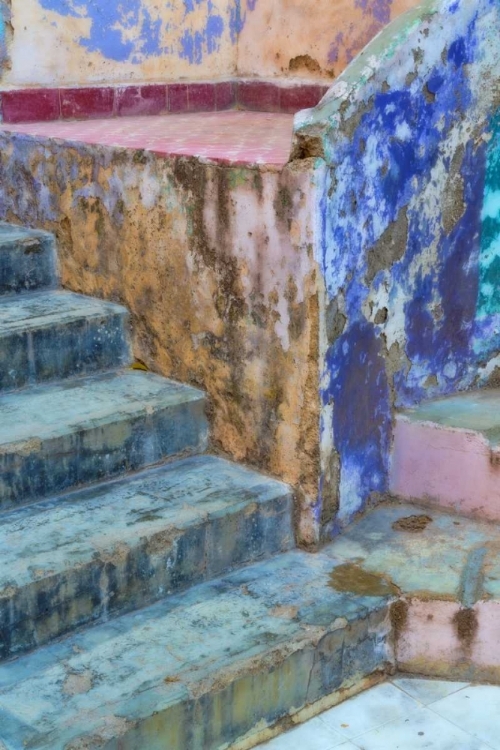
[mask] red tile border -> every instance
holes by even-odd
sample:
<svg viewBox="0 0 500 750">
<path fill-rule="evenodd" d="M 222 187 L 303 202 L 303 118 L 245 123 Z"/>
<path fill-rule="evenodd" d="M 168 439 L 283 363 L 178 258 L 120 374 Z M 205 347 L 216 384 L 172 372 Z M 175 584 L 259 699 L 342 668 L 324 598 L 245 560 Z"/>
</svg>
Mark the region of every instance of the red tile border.
<svg viewBox="0 0 500 750">
<path fill-rule="evenodd" d="M 146 86 L 133 86 L 117 88 L 115 92 L 115 115 L 120 116 L 158 115 L 166 112 L 168 108 L 167 91 L 166 85 L 148 85 Z"/>
<path fill-rule="evenodd" d="M 112 116 L 114 112 L 115 89 L 110 87 L 98 88 L 83 88 L 61 89 L 61 114 L 63 119 L 79 119 L 83 117 L 89 119 Z"/>
<path fill-rule="evenodd" d="M 217 111 L 231 108 L 236 104 L 237 82 L 235 81 L 228 81 L 226 82 L 220 82 L 215 84 L 215 107 Z"/>
<path fill-rule="evenodd" d="M 178 113 L 185 112 L 188 110 L 188 84 L 168 84 L 168 112 Z"/>
<path fill-rule="evenodd" d="M 154 84 L 139 86 L 99 87 L 52 89 L 23 89 L 0 92 L 2 120 L 7 123 L 31 122 L 64 119 L 87 119 L 161 114 L 165 112 L 178 113 L 188 112 L 219 111 L 235 107 L 256 111 L 293 113 L 316 105 L 328 89 L 325 85 L 303 84 L 284 86 L 271 82 L 255 80 L 247 81 L 232 80 L 223 82 Z"/>
<path fill-rule="evenodd" d="M 254 111 L 280 112 L 280 87 L 272 83 L 261 81 L 245 81 L 238 84 L 237 99 L 238 104 L 244 108 Z"/>
<path fill-rule="evenodd" d="M 203 83 L 199 84 L 190 84 L 188 87 L 188 111 L 192 112 L 215 111 L 216 105 L 216 92 L 215 85 L 210 83 Z"/>
<path fill-rule="evenodd" d="M 61 118 L 60 97 L 60 92 L 56 89 L 31 89 L 26 90 L 19 90 L 5 91 L 1 93 L 3 120 L 10 123 L 45 121 L 57 120 Z"/>
<path fill-rule="evenodd" d="M 303 85 L 292 87 L 282 87 L 280 91 L 280 112 L 293 114 L 303 109 L 313 108 L 317 105 L 324 94 L 328 89 L 325 87 L 320 87 L 313 85 Z"/>
</svg>

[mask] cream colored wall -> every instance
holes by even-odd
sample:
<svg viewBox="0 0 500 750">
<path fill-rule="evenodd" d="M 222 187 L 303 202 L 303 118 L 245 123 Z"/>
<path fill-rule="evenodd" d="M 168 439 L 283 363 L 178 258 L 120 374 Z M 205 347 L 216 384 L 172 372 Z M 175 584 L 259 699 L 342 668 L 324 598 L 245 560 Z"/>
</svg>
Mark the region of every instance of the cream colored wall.
<svg viewBox="0 0 500 750">
<path fill-rule="evenodd" d="M 244 76 L 279 77 L 286 76 L 329 81 L 340 74 L 346 66 L 366 44 L 396 16 L 419 4 L 421 0 L 271 0 L 245 0 L 247 4 L 243 29 L 240 36 L 238 54 L 238 74 Z"/>
<path fill-rule="evenodd" d="M 4 70 L 3 85 L 16 87 L 29 85 L 56 86 L 127 82 L 151 82 L 184 79 L 201 80 L 234 76 L 236 69 L 237 39 L 239 25 L 236 0 L 178 0 L 168 3 L 155 0 L 85 0 L 10 0 L 11 27 L 7 24 L 10 69 Z"/>
<path fill-rule="evenodd" d="M 417 4 L 416 0 L 209 0 L 175 0 L 169 3 L 156 0 L 6 0 L 0 0 L 0 16 L 8 20 L 4 27 L 0 21 L 0 51 L 7 46 L 9 62 L 4 68 L 1 83 L 5 87 L 89 85 L 114 83 L 220 79 L 238 75 L 246 77 L 288 77 L 329 81 L 342 72 L 348 62 L 395 16 Z"/>
</svg>

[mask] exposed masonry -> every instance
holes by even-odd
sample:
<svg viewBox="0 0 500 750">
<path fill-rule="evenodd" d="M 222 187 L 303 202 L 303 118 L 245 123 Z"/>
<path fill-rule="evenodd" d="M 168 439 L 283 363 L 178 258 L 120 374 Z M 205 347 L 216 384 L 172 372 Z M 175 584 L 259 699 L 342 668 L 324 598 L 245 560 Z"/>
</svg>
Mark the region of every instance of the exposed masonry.
<svg viewBox="0 0 500 750">
<path fill-rule="evenodd" d="M 294 157 L 300 158 L 304 145 L 312 142 L 322 158 L 324 181 L 319 200 L 317 257 L 326 286 L 322 303 L 321 390 L 322 489 L 316 513 L 327 537 L 365 507 L 370 498 L 385 495 L 395 409 L 488 381 L 495 369 L 500 342 L 495 291 L 500 245 L 497 163 L 499 144 L 497 111 L 499 104 L 500 17 L 497 1 L 427 3 L 395 22 L 346 70 L 316 109 L 297 115 Z"/>
</svg>

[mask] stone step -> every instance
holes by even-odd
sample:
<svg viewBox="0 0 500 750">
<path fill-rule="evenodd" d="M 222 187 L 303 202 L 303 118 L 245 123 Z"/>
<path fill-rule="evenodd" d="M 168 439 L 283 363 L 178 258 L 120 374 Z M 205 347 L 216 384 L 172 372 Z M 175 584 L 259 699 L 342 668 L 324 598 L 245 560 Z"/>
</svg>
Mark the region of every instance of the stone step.
<svg viewBox="0 0 500 750">
<path fill-rule="evenodd" d="M 223 460 L 209 456 L 198 456 L 174 462 L 123 480 L 110 482 L 7 513 L 0 517 L 0 548 L 3 552 L 0 573 L 0 659 L 15 656 L 89 622 L 97 622 L 144 606 L 196 583 L 222 575 L 233 567 L 289 550 L 294 546 L 292 519 L 292 492 L 286 485 Z"/>
<path fill-rule="evenodd" d="M 174 455 L 204 452 L 207 442 L 207 424 L 205 414 L 205 395 L 199 391 L 149 373 L 129 370 L 100 374 L 0 395 L 0 509 L 5 510 L 42 499 L 65 490 L 149 466 Z"/>
<path fill-rule="evenodd" d="M 486 389 L 460 393 L 450 397 L 430 401 L 416 408 L 403 412 L 397 416 L 390 473 L 390 491 L 401 498 L 430 502 L 463 514 L 496 521 L 500 521 L 500 389 Z"/>
<path fill-rule="evenodd" d="M 21 227 L 0 222 L 0 295 L 20 292 L 43 288 L 54 288 L 58 282 L 56 266 L 55 241 L 52 235 L 42 231 L 26 229 Z"/>
<path fill-rule="evenodd" d="M 13 296 L 0 297 L 0 390 L 11 389 L 54 379 L 86 374 L 107 369 L 115 369 L 131 361 L 126 327 L 128 313 L 125 308 L 108 302 L 62 291 L 43 291 Z"/>
<path fill-rule="evenodd" d="M 113 750 L 217 750 L 241 738 L 240 747 L 249 748 L 295 718 L 301 720 L 380 679 L 392 663 L 389 614 L 391 595 L 371 596 L 347 594 L 334 588 L 331 577 L 336 565 L 331 548 L 314 555 L 295 550 L 177 594 L 150 607 L 87 630 L 0 666 L 0 738 L 9 750 L 81 750 L 85 748 Z"/>
<path fill-rule="evenodd" d="M 391 591 L 401 598 L 391 613 L 397 641 L 396 652 L 397 668 L 401 671 L 451 679 L 500 683 L 500 547 L 500 525 L 470 518 L 464 518 L 438 508 L 395 503 L 379 506 L 345 531 L 334 543 L 334 554 L 339 566 L 332 580 L 333 584 L 353 593 L 380 593 Z"/>
</svg>

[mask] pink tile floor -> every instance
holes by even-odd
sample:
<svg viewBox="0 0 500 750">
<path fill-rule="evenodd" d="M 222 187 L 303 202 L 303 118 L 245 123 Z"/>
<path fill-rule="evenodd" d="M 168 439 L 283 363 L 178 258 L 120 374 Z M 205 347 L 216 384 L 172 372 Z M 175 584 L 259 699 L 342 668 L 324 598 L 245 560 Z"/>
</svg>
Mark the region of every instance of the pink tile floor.
<svg viewBox="0 0 500 750">
<path fill-rule="evenodd" d="M 163 156 L 179 155 L 194 156 L 207 161 L 239 165 L 266 165 L 277 168 L 287 163 L 290 153 L 294 115 L 231 110 L 222 112 L 196 113 L 141 117 L 127 117 L 78 121 L 61 121 L 20 124 L 2 124 L 2 130 L 22 133 L 34 136 L 90 144 L 97 144 L 144 150 Z"/>
</svg>

